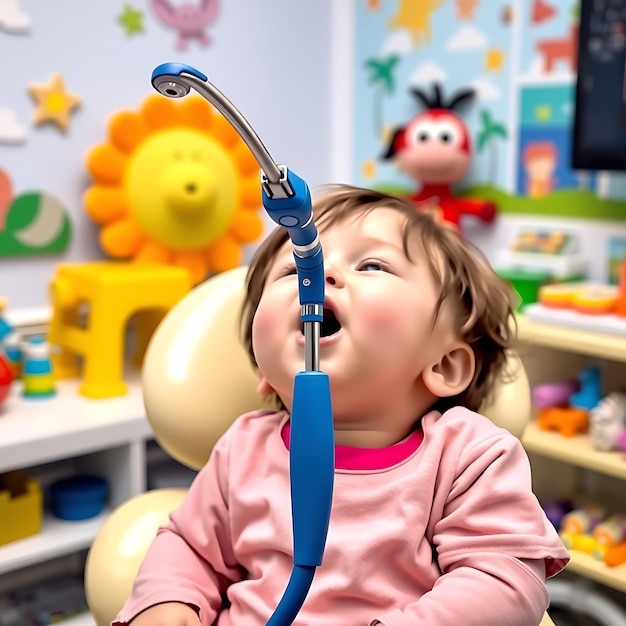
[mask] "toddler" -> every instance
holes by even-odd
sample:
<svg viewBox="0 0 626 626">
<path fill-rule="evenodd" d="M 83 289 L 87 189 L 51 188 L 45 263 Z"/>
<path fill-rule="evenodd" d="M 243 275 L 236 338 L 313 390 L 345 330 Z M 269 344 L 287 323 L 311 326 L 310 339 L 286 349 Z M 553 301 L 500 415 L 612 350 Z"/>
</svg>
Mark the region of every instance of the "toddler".
<svg viewBox="0 0 626 626">
<path fill-rule="evenodd" d="M 320 369 L 329 374 L 336 445 L 335 487 L 326 550 L 296 624 L 304 626 L 530 626 L 539 624 L 548 603 L 545 579 L 558 573 L 568 561 L 567 553 L 532 493 L 529 462 L 517 438 L 477 413 L 505 369 L 506 355 L 514 339 L 510 293 L 477 251 L 454 230 L 442 226 L 401 199 L 368 190 L 339 185 L 328 190 L 313 205 L 324 253 L 326 298 L 320 345 Z M 159 531 L 141 567 L 131 595 L 114 624 L 138 626 L 263 626 L 276 608 L 292 571 L 292 541 L 288 455 L 294 376 L 304 368 L 304 348 L 296 271 L 287 231 L 278 228 L 263 241 L 250 264 L 242 315 L 244 342 L 258 371 L 258 393 L 275 398 L 276 405 L 240 416 L 218 442 L 182 504 Z"/>
</svg>

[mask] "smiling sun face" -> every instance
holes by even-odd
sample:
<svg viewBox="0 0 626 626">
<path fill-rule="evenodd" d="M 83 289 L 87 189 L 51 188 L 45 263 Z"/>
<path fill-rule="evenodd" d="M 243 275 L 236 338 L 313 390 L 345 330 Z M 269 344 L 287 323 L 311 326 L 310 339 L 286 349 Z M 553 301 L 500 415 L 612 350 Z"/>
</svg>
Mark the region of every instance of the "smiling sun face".
<svg viewBox="0 0 626 626">
<path fill-rule="evenodd" d="M 240 265 L 242 258 L 242 245 L 253 241 L 261 235 L 259 166 L 246 145 L 229 123 L 202 98 L 190 97 L 176 102 L 154 94 L 145 101 L 139 112 L 125 111 L 114 115 L 109 126 L 109 141 L 95 147 L 88 156 L 87 167 L 95 182 L 86 192 L 84 200 L 87 213 L 101 226 L 100 241 L 105 252 L 112 257 L 171 264 L 188 268 L 195 284 L 201 281 L 210 273 L 227 270 Z"/>
</svg>

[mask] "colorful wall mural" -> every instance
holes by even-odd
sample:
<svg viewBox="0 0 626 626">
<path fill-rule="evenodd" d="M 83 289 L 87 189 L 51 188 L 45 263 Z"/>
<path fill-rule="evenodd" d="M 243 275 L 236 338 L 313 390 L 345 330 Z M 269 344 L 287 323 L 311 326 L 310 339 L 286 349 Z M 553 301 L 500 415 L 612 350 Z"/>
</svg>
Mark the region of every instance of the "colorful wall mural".
<svg viewBox="0 0 626 626">
<path fill-rule="evenodd" d="M 475 91 L 474 101 L 462 114 L 473 140 L 473 161 L 469 173 L 457 187 L 464 194 L 494 201 L 502 212 L 626 220 L 625 179 L 622 174 L 573 170 L 570 164 L 575 99 L 579 6 L 576 0 L 355 0 L 355 94 L 353 178 L 357 184 L 386 188 L 413 195 L 420 189 L 420 182 L 400 172 L 395 163 L 381 159 L 395 128 L 411 119 L 420 109 L 410 88 L 431 89 L 436 82 L 447 95 L 468 87 Z"/>
</svg>

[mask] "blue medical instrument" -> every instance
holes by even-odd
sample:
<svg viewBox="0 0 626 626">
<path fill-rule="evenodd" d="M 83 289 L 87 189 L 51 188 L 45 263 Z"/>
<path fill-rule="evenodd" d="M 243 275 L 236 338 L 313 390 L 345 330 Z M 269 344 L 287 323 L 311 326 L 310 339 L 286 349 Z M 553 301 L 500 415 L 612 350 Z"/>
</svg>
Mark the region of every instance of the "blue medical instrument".
<svg viewBox="0 0 626 626">
<path fill-rule="evenodd" d="M 282 165 L 277 165 L 251 126 L 229 99 L 207 80 L 206 76 L 192 67 L 177 63 L 165 63 L 157 67 L 152 73 L 152 84 L 156 90 L 167 97 L 178 98 L 186 96 L 192 88 L 214 105 L 232 125 L 246 143 L 259 164 L 263 206 L 274 222 L 287 230 L 292 243 L 297 272 L 299 296 L 305 341 L 305 370 L 295 375 L 289 451 L 294 560 L 292 573 L 283 596 L 268 622 L 268 626 L 289 626 L 297 615 L 307 595 L 317 566 L 321 565 L 329 523 L 334 475 L 334 436 L 328 374 L 319 371 L 319 343 L 324 301 L 324 273 L 322 249 L 313 219 L 310 191 L 306 182 Z"/>
</svg>

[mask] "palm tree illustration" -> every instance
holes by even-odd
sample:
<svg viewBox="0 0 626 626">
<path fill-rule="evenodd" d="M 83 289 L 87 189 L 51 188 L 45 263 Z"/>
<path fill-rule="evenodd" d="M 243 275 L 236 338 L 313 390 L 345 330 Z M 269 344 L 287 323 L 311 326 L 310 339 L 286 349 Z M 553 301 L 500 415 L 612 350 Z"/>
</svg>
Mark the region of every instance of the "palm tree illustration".
<svg viewBox="0 0 626 626">
<path fill-rule="evenodd" d="M 477 150 L 480 155 L 488 144 L 490 146 L 488 166 L 488 171 L 489 181 L 495 184 L 497 172 L 497 146 L 495 140 L 496 138 L 507 139 L 508 135 L 506 128 L 503 124 L 494 120 L 490 111 L 483 109 L 479 115 L 481 126 L 477 139 Z"/>
<path fill-rule="evenodd" d="M 369 83 L 376 86 L 373 109 L 374 113 L 374 131 L 379 138 L 383 130 L 383 100 L 385 95 L 392 95 L 395 90 L 395 82 L 394 69 L 401 58 L 396 54 L 392 54 L 384 58 L 371 58 L 365 61 L 364 65 L 369 72 Z"/>
</svg>

